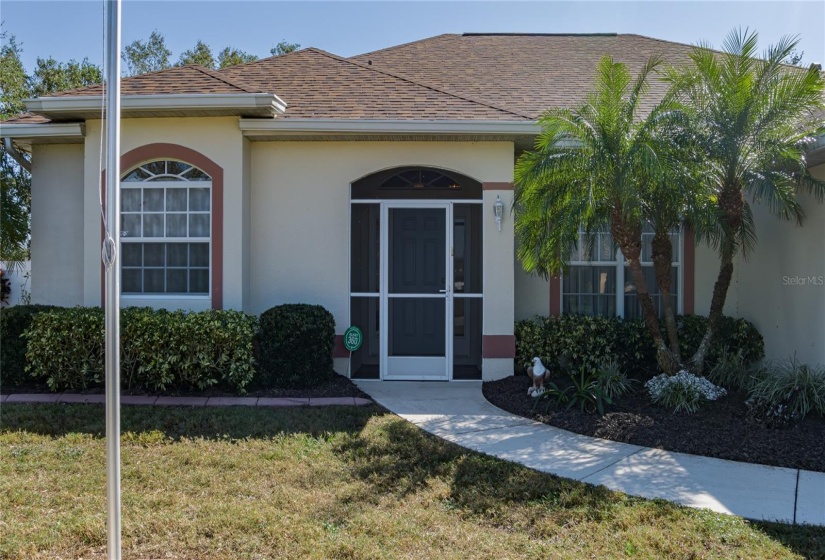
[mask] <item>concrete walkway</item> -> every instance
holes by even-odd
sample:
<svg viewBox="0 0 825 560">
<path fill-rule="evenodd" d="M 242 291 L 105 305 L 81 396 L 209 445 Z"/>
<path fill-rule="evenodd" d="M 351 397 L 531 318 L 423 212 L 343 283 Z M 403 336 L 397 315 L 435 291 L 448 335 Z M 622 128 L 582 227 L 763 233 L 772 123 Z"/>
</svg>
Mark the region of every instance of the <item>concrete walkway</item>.
<svg viewBox="0 0 825 560">
<path fill-rule="evenodd" d="M 178 397 L 156 396 L 121 396 L 121 405 L 166 406 L 248 406 L 252 407 L 349 406 L 363 406 L 372 404 L 372 400 L 355 397 L 321 397 L 299 398 L 243 397 Z M 105 396 L 100 394 L 46 393 L 44 394 L 8 394 L 0 395 L 0 403 L 54 403 L 75 404 L 79 403 L 96 404 L 104 404 Z"/>
<path fill-rule="evenodd" d="M 460 382 L 450 383 L 357 381 L 357 385 L 378 403 L 428 432 L 470 449 L 527 466 L 536 470 L 597 485 L 645 498 L 661 498 L 689 506 L 756 519 L 803 524 L 825 525 L 825 473 L 750 464 L 665 451 L 579 435 L 508 413 L 490 404 L 482 395 L 480 382 Z"/>
</svg>

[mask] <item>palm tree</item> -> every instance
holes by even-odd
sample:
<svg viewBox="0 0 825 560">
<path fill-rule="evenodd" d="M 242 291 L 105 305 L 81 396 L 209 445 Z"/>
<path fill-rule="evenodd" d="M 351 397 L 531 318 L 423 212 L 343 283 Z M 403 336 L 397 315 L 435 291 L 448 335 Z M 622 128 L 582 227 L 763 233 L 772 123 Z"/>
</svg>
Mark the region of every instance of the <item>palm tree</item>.
<svg viewBox="0 0 825 560">
<path fill-rule="evenodd" d="M 667 158 L 660 157 L 664 143 L 659 134 L 662 123 L 670 117 L 673 108 L 669 98 L 659 103 L 646 117 L 641 115 L 640 101 L 648 89 L 649 77 L 660 63 L 657 58 L 650 59 L 634 81 L 627 67 L 606 55 L 598 64 L 595 90 L 581 107 L 575 109 L 557 108 L 549 110 L 540 118 L 542 133 L 537 137 L 535 151 L 524 153 L 518 160 L 515 170 L 515 228 L 519 240 L 518 255 L 526 271 L 546 276 L 559 273 L 566 265 L 568 257 L 578 244 L 580 226 L 590 235 L 607 225 L 630 269 L 646 325 L 654 340 L 658 363 L 664 372 L 673 373 L 680 368 L 675 319 L 669 337 L 676 344 L 668 348 L 661 333 L 658 317 L 647 286 L 640 260 L 641 256 L 643 222 L 649 210 L 645 208 L 645 196 L 659 185 L 671 184 L 673 178 Z M 663 224 L 667 233 L 671 224 Z"/>
<path fill-rule="evenodd" d="M 800 69 L 783 64 L 797 47 L 798 39 L 786 37 L 757 57 L 757 33 L 734 29 L 726 39 L 721 53 L 712 50 L 705 44 L 695 47 L 690 56 L 692 63 L 684 69 L 669 69 L 667 76 L 674 95 L 678 95 L 693 118 L 693 134 L 706 153 L 703 164 L 705 180 L 715 205 L 716 221 L 697 228 L 697 239 L 705 239 L 720 252 L 720 268 L 713 291 L 706 333 L 691 361 L 694 372 L 701 373 L 713 337 L 718 327 L 731 281 L 735 256 L 752 248 L 756 240 L 749 199 L 766 204 L 775 216 L 802 224 L 805 215 L 795 195 L 800 188 L 813 193 L 819 202 L 825 195 L 825 183 L 812 178 L 805 166 L 805 147 L 812 137 L 825 132 L 822 117 L 824 82 L 819 68 Z"/>
</svg>

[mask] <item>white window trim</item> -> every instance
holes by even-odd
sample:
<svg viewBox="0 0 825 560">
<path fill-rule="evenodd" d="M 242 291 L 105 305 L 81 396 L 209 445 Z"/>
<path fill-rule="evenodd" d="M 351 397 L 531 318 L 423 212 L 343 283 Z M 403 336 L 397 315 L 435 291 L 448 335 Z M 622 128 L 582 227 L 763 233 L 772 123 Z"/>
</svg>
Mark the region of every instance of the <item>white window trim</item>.
<svg viewBox="0 0 825 560">
<path fill-rule="evenodd" d="M 616 289 L 615 293 L 616 301 L 616 317 L 625 318 L 624 302 L 625 298 L 624 292 L 626 260 L 618 247 L 615 252 L 616 260 L 606 261 L 592 261 L 572 260 L 567 264 L 572 267 L 579 266 L 616 267 L 615 283 Z M 683 314 L 684 296 L 684 229 L 680 229 L 678 235 L 677 251 L 678 257 L 678 262 L 672 262 L 671 267 L 677 268 L 678 283 L 677 288 L 677 314 Z M 565 314 L 564 303 L 564 274 L 559 274 L 559 309 L 561 314 Z M 652 267 L 654 263 L 641 261 L 642 268 Z"/>
<path fill-rule="evenodd" d="M 128 304 L 133 302 L 141 306 L 177 308 L 181 307 L 180 303 L 189 303 L 188 307 L 199 307 L 204 303 L 209 303 L 204 309 L 211 308 L 213 289 L 212 233 L 213 227 L 212 180 L 187 180 L 184 176 L 175 181 L 120 181 L 121 190 L 144 188 L 166 188 L 172 185 L 184 185 L 188 188 L 209 188 L 209 211 L 186 211 L 185 215 L 196 214 L 205 214 L 209 216 L 209 237 L 132 237 L 120 236 L 121 244 L 154 243 L 162 244 L 181 243 L 206 243 L 209 260 L 208 267 L 193 267 L 197 269 L 207 269 L 208 289 L 207 293 L 167 292 L 124 292 L 122 283 L 123 261 L 119 260 L 118 272 L 121 276 L 121 300 Z M 159 161 L 175 161 L 184 163 L 205 173 L 202 169 L 188 162 L 172 157 L 151 159 L 131 167 L 123 173 L 124 178 L 137 169 L 151 163 Z M 125 212 L 125 214 L 154 214 L 167 215 L 166 210 L 147 212 Z M 145 270 L 146 266 L 125 268 Z M 120 208 L 121 224 L 124 211 Z M 173 176 L 168 173 L 156 176 Z M 191 270 L 188 265 L 185 270 Z"/>
</svg>

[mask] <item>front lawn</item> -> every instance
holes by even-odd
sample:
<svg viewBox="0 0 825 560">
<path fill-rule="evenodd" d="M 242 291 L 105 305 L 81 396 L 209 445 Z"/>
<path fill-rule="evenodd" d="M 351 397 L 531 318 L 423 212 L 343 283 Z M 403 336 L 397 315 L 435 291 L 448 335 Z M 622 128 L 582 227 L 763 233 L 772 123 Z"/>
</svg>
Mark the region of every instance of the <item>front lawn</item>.
<svg viewBox="0 0 825 560">
<path fill-rule="evenodd" d="M 520 466 L 477 454 L 427 435 L 400 418 L 374 407 L 266 409 L 123 408 L 122 426 L 123 545 L 125 558 L 496 558 L 778 558 L 825 557 L 825 529 L 753 523 L 725 515 L 683 508 L 666 502 L 645 500 L 538 473 Z M 103 407 L 90 405 L 3 405 L 0 414 L 0 558 L 95 558 L 105 556 L 105 463 Z"/>
</svg>

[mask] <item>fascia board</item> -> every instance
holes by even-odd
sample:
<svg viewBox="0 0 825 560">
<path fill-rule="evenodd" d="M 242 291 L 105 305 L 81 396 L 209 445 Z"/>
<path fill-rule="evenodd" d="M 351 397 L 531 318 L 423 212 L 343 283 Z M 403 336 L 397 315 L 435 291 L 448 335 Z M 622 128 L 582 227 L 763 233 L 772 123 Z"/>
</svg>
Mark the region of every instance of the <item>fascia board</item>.
<svg viewBox="0 0 825 560">
<path fill-rule="evenodd" d="M 381 133 L 385 134 L 396 133 L 480 134 L 525 135 L 533 135 L 541 132 L 541 128 L 535 121 L 480 121 L 458 120 L 429 120 L 425 121 L 405 120 L 364 120 L 342 119 L 250 119 L 241 118 L 239 122 L 240 129 L 244 132 L 260 134 L 270 133 L 274 135 L 288 133 Z"/>
<path fill-rule="evenodd" d="M 81 138 L 85 136 L 85 124 L 81 123 L 48 123 L 44 124 L 10 123 L 8 124 L 0 124 L 0 137 L 16 139 L 19 138 Z"/>
<path fill-rule="evenodd" d="M 252 94 L 168 94 L 146 95 L 122 95 L 121 100 L 121 109 L 137 111 L 141 110 L 154 111 L 166 109 L 173 110 L 200 109 L 239 109 L 271 107 L 273 114 L 281 114 L 286 110 L 287 104 L 275 94 L 262 93 Z M 85 113 L 92 110 L 100 110 L 102 105 L 101 96 L 61 96 L 57 97 L 43 97 L 25 100 L 27 111 L 39 114 L 59 113 L 63 114 L 72 112 Z"/>
</svg>

